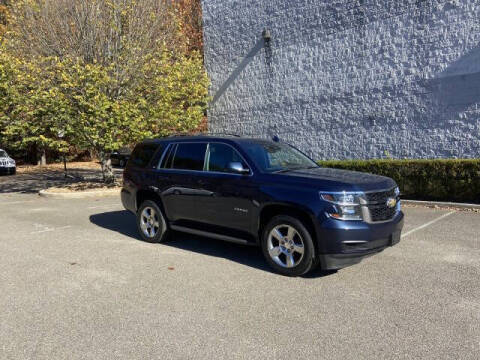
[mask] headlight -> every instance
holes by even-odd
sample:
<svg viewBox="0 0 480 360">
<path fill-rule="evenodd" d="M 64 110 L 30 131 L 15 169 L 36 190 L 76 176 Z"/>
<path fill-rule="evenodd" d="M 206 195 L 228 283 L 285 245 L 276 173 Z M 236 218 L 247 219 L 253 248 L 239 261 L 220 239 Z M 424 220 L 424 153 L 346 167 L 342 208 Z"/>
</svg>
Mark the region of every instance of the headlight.
<svg viewBox="0 0 480 360">
<path fill-rule="evenodd" d="M 396 211 L 399 212 L 401 211 L 401 201 L 399 197 L 401 193 L 399 187 L 397 186 L 394 191 L 395 195 L 395 196 L 397 199 Z"/>
<path fill-rule="evenodd" d="M 327 215 L 336 219 L 343 220 L 362 220 L 361 199 L 365 194 L 361 192 L 337 192 L 335 193 L 320 193 L 321 199 L 331 203 L 332 204 L 327 210 Z"/>
<path fill-rule="evenodd" d="M 394 191 L 396 197 L 400 196 L 400 190 L 398 186 L 397 186 Z"/>
</svg>

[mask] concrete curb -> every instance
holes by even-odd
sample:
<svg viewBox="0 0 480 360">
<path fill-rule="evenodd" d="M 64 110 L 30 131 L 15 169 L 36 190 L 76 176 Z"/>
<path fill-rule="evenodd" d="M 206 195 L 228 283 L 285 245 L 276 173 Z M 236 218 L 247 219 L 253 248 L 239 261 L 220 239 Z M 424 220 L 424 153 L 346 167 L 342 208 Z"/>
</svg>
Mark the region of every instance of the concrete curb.
<svg viewBox="0 0 480 360">
<path fill-rule="evenodd" d="M 402 204 L 409 205 L 416 205 L 429 207 L 444 208 L 448 208 L 469 209 L 480 210 L 480 204 L 457 203 L 453 202 L 442 202 L 426 201 L 410 200 L 402 199 Z"/>
<path fill-rule="evenodd" d="M 49 198 L 66 199 L 72 199 L 93 198 L 115 196 L 120 196 L 120 189 L 104 190 L 90 191 L 68 192 L 51 192 L 47 189 L 43 189 L 45 190 L 40 190 L 38 194 L 43 197 Z"/>
</svg>

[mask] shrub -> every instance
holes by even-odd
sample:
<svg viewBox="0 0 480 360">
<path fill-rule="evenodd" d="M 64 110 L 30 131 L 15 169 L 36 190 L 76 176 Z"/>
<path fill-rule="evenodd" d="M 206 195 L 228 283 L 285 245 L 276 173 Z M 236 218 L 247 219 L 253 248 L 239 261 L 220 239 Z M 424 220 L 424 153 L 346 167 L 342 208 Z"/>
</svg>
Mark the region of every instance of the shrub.
<svg viewBox="0 0 480 360">
<path fill-rule="evenodd" d="M 359 160 L 337 161 L 319 161 L 320 166 L 365 172 L 387 176 L 393 178 L 400 187 L 403 198 L 421 200 L 467 202 L 480 203 L 480 159 L 452 159 L 430 160 L 394 160 L 385 159 L 381 160 Z"/>
</svg>

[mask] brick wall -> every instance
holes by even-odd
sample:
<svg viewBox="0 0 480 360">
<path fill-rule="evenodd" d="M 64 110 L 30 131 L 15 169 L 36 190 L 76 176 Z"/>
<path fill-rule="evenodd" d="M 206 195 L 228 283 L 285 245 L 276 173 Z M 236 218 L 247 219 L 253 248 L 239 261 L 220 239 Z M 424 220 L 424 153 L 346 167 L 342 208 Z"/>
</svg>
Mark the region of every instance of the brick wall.
<svg viewBox="0 0 480 360">
<path fill-rule="evenodd" d="M 318 159 L 375 158 L 389 156 L 396 158 L 480 157 L 480 0 L 207 0 L 203 0 L 206 68 L 212 81 L 211 92 L 213 99 L 209 111 L 209 127 L 212 132 L 224 131 L 263 137 L 277 135 Z M 263 41 L 262 32 L 265 27 L 270 30 L 273 39 L 267 44 Z"/>
</svg>

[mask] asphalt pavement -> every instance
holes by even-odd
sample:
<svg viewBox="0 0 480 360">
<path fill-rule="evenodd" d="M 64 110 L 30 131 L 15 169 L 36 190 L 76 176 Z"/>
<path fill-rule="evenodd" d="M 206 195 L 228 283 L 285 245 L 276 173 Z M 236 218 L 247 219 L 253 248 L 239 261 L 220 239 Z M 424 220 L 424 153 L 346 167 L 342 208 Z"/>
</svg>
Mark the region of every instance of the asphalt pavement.
<svg viewBox="0 0 480 360">
<path fill-rule="evenodd" d="M 289 278 L 271 273 L 258 249 L 189 235 L 175 234 L 167 244 L 150 244 L 141 241 L 136 232 L 134 216 L 123 210 L 118 198 L 63 200 L 45 199 L 33 194 L 0 194 L 0 359 L 309 359 L 478 359 L 480 352 L 480 213 L 405 207 L 406 220 L 404 236 L 399 244 L 354 266 L 335 272 L 316 271 L 305 277 Z"/>
</svg>

